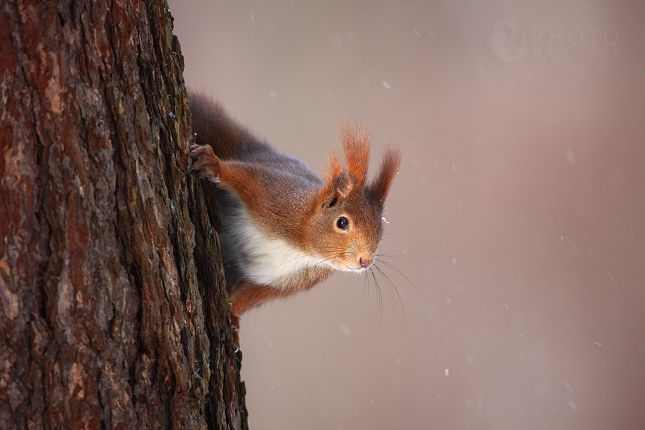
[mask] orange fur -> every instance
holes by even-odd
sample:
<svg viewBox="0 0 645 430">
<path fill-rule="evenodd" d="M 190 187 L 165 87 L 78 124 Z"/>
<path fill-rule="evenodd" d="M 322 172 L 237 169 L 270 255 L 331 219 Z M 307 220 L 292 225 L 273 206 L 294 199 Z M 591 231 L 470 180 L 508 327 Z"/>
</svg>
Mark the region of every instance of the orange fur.
<svg viewBox="0 0 645 430">
<path fill-rule="evenodd" d="M 401 161 L 401 153 L 400 149 L 392 146 L 387 146 L 379 171 L 368 187 L 375 196 L 377 198 L 381 201 L 385 200 L 388 194 L 393 181 L 397 174 Z"/>
<path fill-rule="evenodd" d="M 341 125 L 341 130 L 340 134 L 345 156 L 347 171 L 349 175 L 352 192 L 357 192 L 362 189 L 366 180 L 369 163 L 370 153 L 370 140 L 369 133 L 357 123 L 345 123 Z"/>
<path fill-rule="evenodd" d="M 199 176 L 216 182 L 221 190 L 217 196 L 222 226 L 220 238 L 235 325 L 239 328 L 239 316 L 248 310 L 268 301 L 306 290 L 323 281 L 337 270 L 362 272 L 373 263 L 382 235 L 382 214 L 384 203 L 400 164 L 401 154 L 397 148 L 388 146 L 375 179 L 366 183 L 370 154 L 370 139 L 367 130 L 355 123 L 342 123 L 340 130 L 344 158 L 342 164 L 336 152 L 332 152 L 327 170 L 323 180 L 301 161 L 277 151 L 256 138 L 229 118 L 218 105 L 201 95 L 190 94 L 190 102 L 199 146 L 191 145 L 192 170 L 197 171 Z"/>
</svg>

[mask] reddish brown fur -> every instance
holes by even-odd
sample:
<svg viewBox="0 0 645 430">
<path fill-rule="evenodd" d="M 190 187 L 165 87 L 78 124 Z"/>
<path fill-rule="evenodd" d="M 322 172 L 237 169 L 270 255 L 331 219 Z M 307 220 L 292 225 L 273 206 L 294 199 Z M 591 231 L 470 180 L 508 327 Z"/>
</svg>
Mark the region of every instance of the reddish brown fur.
<svg viewBox="0 0 645 430">
<path fill-rule="evenodd" d="M 241 315 L 248 310 L 268 301 L 277 298 L 285 296 L 284 292 L 269 285 L 260 285 L 248 282 L 245 282 L 237 285 L 235 289 L 229 296 L 232 306 L 232 315 Z"/>
<path fill-rule="evenodd" d="M 397 175 L 401 160 L 401 153 L 399 149 L 392 146 L 388 146 L 382 160 L 379 171 L 368 187 L 377 199 L 384 201 L 388 194 L 394 179 Z"/>
<path fill-rule="evenodd" d="M 365 187 L 370 155 L 370 138 L 368 132 L 357 123 L 342 123 L 340 132 L 345 158 L 345 170 L 342 166 L 335 151 L 330 155 L 330 165 L 325 176 L 325 186 L 320 189 L 319 198 L 319 203 L 328 199 L 336 192 L 340 197 L 347 198 L 353 194 L 361 192 Z M 388 146 L 377 175 L 367 188 L 379 200 L 384 201 L 387 195 L 400 166 L 401 156 L 399 148 Z"/>
<path fill-rule="evenodd" d="M 336 151 L 334 150 L 330 156 L 329 167 L 326 172 L 324 181 L 325 185 L 320 189 L 319 196 L 319 203 L 327 199 L 330 194 L 334 191 L 335 182 L 338 182 L 337 178 L 341 177 L 343 170 Z"/>
<path fill-rule="evenodd" d="M 346 162 L 347 171 L 349 174 L 349 181 L 353 193 L 358 192 L 362 189 L 366 180 L 369 163 L 370 153 L 370 138 L 368 132 L 358 124 L 354 123 L 343 123 L 341 127 L 340 135 L 343 146 Z"/>
<path fill-rule="evenodd" d="M 233 321 L 238 326 L 239 316 L 246 311 L 267 301 L 308 289 L 327 278 L 336 270 L 359 270 L 371 264 L 382 234 L 381 214 L 384 202 L 399 167 L 401 156 L 398 148 L 388 147 L 376 177 L 367 185 L 367 179 L 370 151 L 370 138 L 366 130 L 357 124 L 343 123 L 340 132 L 344 155 L 343 165 L 335 152 L 331 154 L 329 167 L 323 181 L 302 162 L 272 149 L 231 120 L 220 107 L 204 96 L 189 94 L 197 140 L 211 145 L 191 146 L 192 167 L 200 177 L 214 180 L 223 189 L 238 196 L 253 221 L 266 237 L 278 238 L 309 255 L 323 257 L 330 265 L 305 266 L 287 277 L 279 275 L 279 285 L 267 285 L 251 280 L 253 269 L 229 261 L 230 272 L 227 268 L 227 279 L 231 279 L 230 299 L 233 307 Z M 350 227 L 345 231 L 336 228 L 338 217 L 348 218 Z M 229 218 L 228 222 L 237 223 L 239 217 Z M 265 238 L 258 237 L 261 246 Z"/>
</svg>

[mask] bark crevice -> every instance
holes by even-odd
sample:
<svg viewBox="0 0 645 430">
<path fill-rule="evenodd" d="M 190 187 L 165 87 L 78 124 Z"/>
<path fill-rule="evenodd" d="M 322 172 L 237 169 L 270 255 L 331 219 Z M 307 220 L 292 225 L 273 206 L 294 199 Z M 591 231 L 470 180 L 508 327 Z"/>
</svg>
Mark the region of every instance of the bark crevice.
<svg viewBox="0 0 645 430">
<path fill-rule="evenodd" d="M 226 291 L 213 222 L 217 217 L 215 207 L 206 203 L 201 183 L 188 175 L 188 151 L 192 128 L 183 79 L 183 61 L 165 1 L 110 1 L 4 2 L 0 5 L 0 97 L 0 252 L 0 428 L 188 428 L 193 429 L 246 428 L 243 387 L 232 341 Z"/>
</svg>

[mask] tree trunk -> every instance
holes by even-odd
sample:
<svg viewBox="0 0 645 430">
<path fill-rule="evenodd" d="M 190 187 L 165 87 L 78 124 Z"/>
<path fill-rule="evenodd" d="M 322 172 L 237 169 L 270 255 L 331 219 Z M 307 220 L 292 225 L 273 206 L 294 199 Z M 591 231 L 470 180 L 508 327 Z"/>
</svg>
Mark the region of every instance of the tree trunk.
<svg viewBox="0 0 645 430">
<path fill-rule="evenodd" d="M 188 175 L 188 148 L 192 134 L 183 76 L 183 59 L 177 39 L 172 34 L 172 20 L 165 0 L 69 1 L 1 0 L 0 9 L 0 429 L 34 429 L 247 428 L 243 384 L 239 379 L 240 355 L 234 352 L 227 299 L 216 231 L 218 224 L 212 187 L 203 192 L 202 183 Z"/>
</svg>

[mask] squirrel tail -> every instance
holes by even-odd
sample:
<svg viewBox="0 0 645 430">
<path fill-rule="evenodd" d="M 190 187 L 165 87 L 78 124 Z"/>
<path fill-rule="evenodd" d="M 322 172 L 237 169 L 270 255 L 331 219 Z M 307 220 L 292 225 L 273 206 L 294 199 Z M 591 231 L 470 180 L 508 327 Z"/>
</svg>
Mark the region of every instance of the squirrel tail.
<svg viewBox="0 0 645 430">
<path fill-rule="evenodd" d="M 268 145 L 254 137 L 247 128 L 239 124 L 228 116 L 222 107 L 209 96 L 189 89 L 188 96 L 192 117 L 193 129 L 196 134 L 197 143 L 201 145 L 208 144 L 212 147 L 215 155 L 224 160 L 229 159 L 240 159 L 252 152 L 270 150 Z"/>
</svg>

